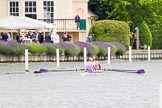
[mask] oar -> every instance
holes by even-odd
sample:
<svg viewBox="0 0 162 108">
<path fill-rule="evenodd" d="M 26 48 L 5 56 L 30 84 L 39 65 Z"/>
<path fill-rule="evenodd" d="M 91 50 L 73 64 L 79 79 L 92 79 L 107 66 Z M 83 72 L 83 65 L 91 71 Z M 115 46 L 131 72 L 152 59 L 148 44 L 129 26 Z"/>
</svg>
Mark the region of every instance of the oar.
<svg viewBox="0 0 162 108">
<path fill-rule="evenodd" d="M 113 71 L 120 72 L 133 73 L 141 74 L 145 73 L 145 70 L 144 69 L 134 70 L 124 70 L 112 69 L 107 69 L 104 71 L 108 70 L 106 71 Z"/>
<path fill-rule="evenodd" d="M 46 73 L 46 72 L 82 71 L 86 69 L 55 69 L 56 70 L 40 69 L 39 71 L 34 71 L 35 74 L 37 74 L 37 73 Z M 103 70 L 103 71 L 115 71 L 115 72 L 125 72 L 125 73 L 138 73 L 138 74 L 142 74 L 145 73 L 145 70 L 144 69 L 139 69 L 139 70 L 99 69 L 99 70 Z M 98 71 L 95 72 L 94 73 L 97 73 Z M 93 73 L 93 72 L 92 73 Z"/>
<path fill-rule="evenodd" d="M 71 71 L 78 71 L 82 69 L 57 69 L 53 70 L 43 69 L 38 70 L 40 71 L 34 71 L 34 73 L 38 74 L 36 73 L 40 73 L 53 72 L 58 72 Z"/>
</svg>

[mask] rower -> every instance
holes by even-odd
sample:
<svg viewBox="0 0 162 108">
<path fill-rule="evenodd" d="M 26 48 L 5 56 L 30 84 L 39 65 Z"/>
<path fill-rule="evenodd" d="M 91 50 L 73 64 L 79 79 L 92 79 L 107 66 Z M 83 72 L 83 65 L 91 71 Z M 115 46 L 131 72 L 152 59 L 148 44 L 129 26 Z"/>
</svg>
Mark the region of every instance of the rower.
<svg viewBox="0 0 162 108">
<path fill-rule="evenodd" d="M 94 57 L 93 60 L 93 64 L 95 72 L 96 71 L 100 69 L 101 69 L 101 67 L 100 63 L 98 59 L 98 57 Z"/>
<path fill-rule="evenodd" d="M 90 73 L 94 72 L 94 68 L 93 61 L 92 57 L 89 57 L 85 70 L 85 71 Z"/>
</svg>

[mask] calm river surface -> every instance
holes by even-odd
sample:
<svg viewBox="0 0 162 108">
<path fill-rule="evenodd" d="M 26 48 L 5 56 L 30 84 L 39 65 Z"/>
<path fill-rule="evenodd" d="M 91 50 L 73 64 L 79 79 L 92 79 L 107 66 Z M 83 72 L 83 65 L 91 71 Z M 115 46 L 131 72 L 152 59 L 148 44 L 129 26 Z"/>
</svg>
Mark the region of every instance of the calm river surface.
<svg viewBox="0 0 162 108">
<path fill-rule="evenodd" d="M 145 74 L 129 73 L 121 72 L 105 71 L 101 73 L 89 74 L 84 74 L 80 71 L 51 72 L 39 74 L 33 74 L 32 72 L 41 68 L 51 69 L 55 69 L 56 66 L 56 62 L 43 62 L 29 63 L 29 73 L 24 73 L 24 63 L 0 63 L 0 108 L 159 108 L 159 85 L 162 84 L 162 60 L 142 61 L 132 61 L 132 63 L 128 63 L 128 61 L 120 60 L 113 60 L 109 66 L 107 65 L 107 61 L 101 61 L 102 68 L 108 68 L 125 70 L 133 70 L 144 69 L 146 73 Z M 61 62 L 59 67 L 66 69 L 84 68 L 84 62 Z"/>
</svg>

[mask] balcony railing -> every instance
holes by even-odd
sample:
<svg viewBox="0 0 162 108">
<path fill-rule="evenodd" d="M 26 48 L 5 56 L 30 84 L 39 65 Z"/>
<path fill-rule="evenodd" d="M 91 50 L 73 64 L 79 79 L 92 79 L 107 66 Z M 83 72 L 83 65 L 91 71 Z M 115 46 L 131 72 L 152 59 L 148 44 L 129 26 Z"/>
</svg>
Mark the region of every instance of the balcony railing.
<svg viewBox="0 0 162 108">
<path fill-rule="evenodd" d="M 53 24 L 57 30 L 61 30 L 68 31 L 70 30 L 73 31 L 77 30 L 77 24 L 76 24 L 74 19 L 38 19 L 38 20 Z M 81 19 L 80 22 L 79 26 L 79 30 L 86 30 L 86 20 L 85 19 Z"/>
</svg>

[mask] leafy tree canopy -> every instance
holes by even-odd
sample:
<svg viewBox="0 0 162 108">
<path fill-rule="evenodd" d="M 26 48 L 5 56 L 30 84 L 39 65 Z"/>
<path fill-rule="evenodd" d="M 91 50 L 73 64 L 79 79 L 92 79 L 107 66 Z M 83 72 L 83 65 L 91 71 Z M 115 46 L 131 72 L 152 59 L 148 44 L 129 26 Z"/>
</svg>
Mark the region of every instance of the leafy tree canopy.
<svg viewBox="0 0 162 108">
<path fill-rule="evenodd" d="M 99 20 L 105 19 L 114 20 L 118 20 L 127 22 L 131 27 L 132 28 L 136 27 L 144 21 L 149 25 L 153 25 L 159 26 L 161 21 L 162 21 L 162 0 L 89 0 L 89 9 L 93 12 L 99 16 Z"/>
</svg>

